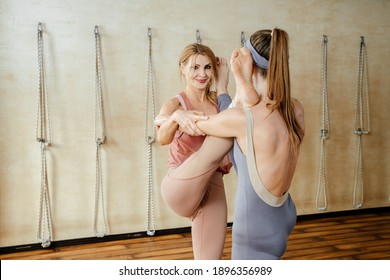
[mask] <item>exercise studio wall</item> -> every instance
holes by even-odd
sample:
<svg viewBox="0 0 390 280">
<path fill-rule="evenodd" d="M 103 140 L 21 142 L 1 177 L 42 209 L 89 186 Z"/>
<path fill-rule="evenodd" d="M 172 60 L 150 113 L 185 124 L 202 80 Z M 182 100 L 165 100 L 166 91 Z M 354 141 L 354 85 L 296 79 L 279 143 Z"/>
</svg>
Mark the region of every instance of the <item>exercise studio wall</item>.
<svg viewBox="0 0 390 280">
<path fill-rule="evenodd" d="M 390 206 L 390 131 L 387 124 L 390 119 L 390 80 L 387 73 L 390 68 L 390 2 L 386 0 L 311 0 L 282 1 L 224 0 L 215 1 L 115 0 L 1 0 L 0 5 L 0 212 L 0 247 L 38 243 L 42 230 L 49 225 L 52 242 L 91 237 L 99 234 L 112 235 L 189 227 L 189 219 L 179 217 L 165 205 L 160 195 L 159 184 L 167 171 L 168 147 L 146 140 L 154 101 L 156 115 L 164 102 L 185 87 L 178 70 L 178 58 L 183 47 L 198 40 L 212 48 L 217 55 L 229 58 L 233 49 L 240 47 L 242 34 L 246 39 L 256 30 L 278 27 L 286 30 L 290 37 L 290 62 L 292 94 L 304 104 L 306 119 L 306 133 L 291 191 L 299 215 Z M 37 139 L 37 121 L 39 109 L 48 107 L 51 143 L 43 153 Z M 39 23 L 42 30 L 46 102 L 41 106 L 44 97 L 38 98 L 40 73 L 37 35 Z M 236 176 L 234 170 L 225 178 L 229 222 L 233 222 Z M 321 152 L 324 104 L 326 98 L 327 102 L 329 125 L 323 158 Z M 365 122 L 370 121 L 370 133 L 354 133 L 356 113 L 362 106 L 364 114 L 364 132 L 369 131 Z M 96 143 L 95 113 L 104 128 L 105 141 L 99 148 Z M 361 106 L 357 95 L 359 80 L 363 80 L 363 101 Z M 326 35 L 326 92 L 324 88 L 324 35 Z M 362 70 L 358 71 L 360 48 L 363 39 L 364 45 Z M 235 82 L 230 74 L 229 93 L 234 96 Z M 47 192 L 41 190 L 41 180 L 47 176 Z M 99 73 L 101 80 L 101 94 L 94 84 Z M 99 49 L 99 66 L 96 57 L 96 42 L 100 42 Z M 327 172 L 320 172 L 321 158 Z M 96 30 L 101 39 L 95 42 Z M 97 153 L 101 165 L 97 168 Z M 358 139 L 363 150 L 359 153 Z M 359 154 L 363 164 L 359 168 Z M 50 216 L 45 215 L 48 205 Z M 43 161 L 47 172 L 43 174 Z"/>
</svg>

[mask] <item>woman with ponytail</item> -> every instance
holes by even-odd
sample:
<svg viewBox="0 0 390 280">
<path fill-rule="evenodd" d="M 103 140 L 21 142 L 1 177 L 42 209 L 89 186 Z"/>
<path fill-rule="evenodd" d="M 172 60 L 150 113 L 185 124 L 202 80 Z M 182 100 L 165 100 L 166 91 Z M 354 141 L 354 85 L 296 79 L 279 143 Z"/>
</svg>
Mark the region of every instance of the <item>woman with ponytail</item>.
<svg viewBox="0 0 390 280">
<path fill-rule="evenodd" d="M 206 134 L 221 137 L 234 137 L 234 147 L 231 156 L 238 178 L 238 182 L 235 206 L 235 215 L 233 223 L 233 238 L 232 259 L 280 259 L 286 250 L 288 238 L 296 222 L 296 209 L 289 192 L 297 163 L 300 145 L 304 136 L 304 112 L 302 104 L 291 97 L 290 88 L 289 58 L 288 47 L 288 34 L 283 30 L 275 28 L 274 30 L 260 30 L 254 33 L 245 44 L 245 48 L 233 51 L 230 63 L 236 82 L 236 94 L 233 107 L 205 120 L 197 121 L 198 128 Z M 229 103 L 229 96 L 225 94 L 219 97 L 221 103 L 225 104 Z"/>
</svg>

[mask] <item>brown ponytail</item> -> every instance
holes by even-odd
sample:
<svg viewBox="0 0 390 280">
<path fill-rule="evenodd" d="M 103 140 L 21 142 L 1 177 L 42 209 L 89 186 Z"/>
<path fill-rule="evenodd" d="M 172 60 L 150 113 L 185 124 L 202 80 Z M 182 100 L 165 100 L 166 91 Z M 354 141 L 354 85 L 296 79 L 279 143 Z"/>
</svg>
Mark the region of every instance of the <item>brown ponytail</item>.
<svg viewBox="0 0 390 280">
<path fill-rule="evenodd" d="M 288 47 L 288 34 L 283 30 L 276 28 L 271 33 L 271 30 L 264 30 L 258 31 L 252 35 L 251 40 L 253 45 L 259 53 L 259 54 L 269 60 L 268 70 L 262 69 L 263 76 L 266 76 L 268 85 L 268 91 L 267 95 L 270 100 L 275 101 L 267 106 L 270 108 L 279 111 L 285 123 L 289 133 L 292 146 L 294 152 L 297 152 L 299 146 L 303 138 L 303 131 L 297 120 L 293 104 L 291 99 L 290 88 L 289 58 Z"/>
</svg>

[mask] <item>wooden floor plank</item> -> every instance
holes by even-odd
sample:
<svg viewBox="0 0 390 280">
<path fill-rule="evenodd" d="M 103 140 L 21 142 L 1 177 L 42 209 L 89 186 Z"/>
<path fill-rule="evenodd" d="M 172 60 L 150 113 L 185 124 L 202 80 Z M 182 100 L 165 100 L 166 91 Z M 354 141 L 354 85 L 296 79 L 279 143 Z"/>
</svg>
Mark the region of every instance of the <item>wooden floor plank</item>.
<svg viewBox="0 0 390 280">
<path fill-rule="evenodd" d="M 383 208 L 382 210 L 371 213 L 357 213 L 335 216 L 315 216 L 299 220 L 298 221 L 289 238 L 287 250 L 282 259 L 289 260 L 390 260 L 390 208 Z M 96 243 L 80 244 L 69 246 L 59 246 L 51 248 L 20 251 L 0 254 L 0 260 L 68 260 L 72 259 L 77 260 L 134 260 L 138 259 L 147 260 L 188 260 L 193 259 L 191 232 L 171 234 L 132 238 L 110 241 L 100 241 Z M 227 260 L 231 259 L 232 245 L 232 228 L 228 227 L 222 259 Z"/>
<path fill-rule="evenodd" d="M 340 245 L 341 246 L 345 244 L 352 244 L 350 243 L 358 244 L 362 244 L 362 242 L 366 242 L 368 243 L 376 241 L 376 237 L 374 236 L 361 236 L 359 237 L 352 237 L 350 238 L 346 237 L 345 239 L 341 239 L 330 241 L 326 241 L 308 242 L 295 244 L 291 242 L 288 245 L 288 250 L 292 251 L 295 250 L 309 249 L 312 248 L 327 247 L 336 246 L 336 249 L 342 249 L 341 247 L 337 247 L 336 245 Z"/>
<path fill-rule="evenodd" d="M 376 247 L 377 246 L 381 246 L 387 250 L 390 251 L 390 240 L 388 239 L 384 239 L 382 240 L 374 240 L 363 242 L 356 243 L 340 244 L 336 244 L 335 247 L 340 250 L 348 250 L 362 248 L 368 248 L 372 246 Z"/>
<path fill-rule="evenodd" d="M 324 252 L 318 253 L 313 251 L 307 250 L 305 252 L 294 254 L 291 252 L 286 252 L 282 259 L 287 260 L 331 260 L 338 259 L 343 260 L 347 259 L 351 260 L 355 259 L 354 256 L 361 253 L 359 250 L 341 251 Z"/>
</svg>

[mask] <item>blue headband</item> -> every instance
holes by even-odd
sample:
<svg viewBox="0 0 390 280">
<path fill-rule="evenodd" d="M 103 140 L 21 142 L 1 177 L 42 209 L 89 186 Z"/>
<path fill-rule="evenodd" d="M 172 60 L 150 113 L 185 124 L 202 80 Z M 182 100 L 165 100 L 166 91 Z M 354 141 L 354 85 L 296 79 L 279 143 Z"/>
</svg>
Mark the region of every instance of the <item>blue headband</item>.
<svg viewBox="0 0 390 280">
<path fill-rule="evenodd" d="M 250 39 L 248 39 L 245 43 L 244 47 L 248 49 L 249 49 L 250 52 L 254 63 L 256 66 L 264 69 L 268 69 L 268 60 L 261 56 L 253 46 L 250 41 Z"/>
</svg>

